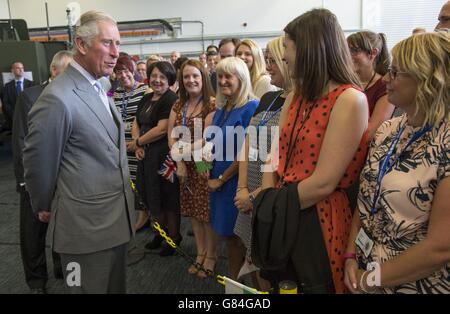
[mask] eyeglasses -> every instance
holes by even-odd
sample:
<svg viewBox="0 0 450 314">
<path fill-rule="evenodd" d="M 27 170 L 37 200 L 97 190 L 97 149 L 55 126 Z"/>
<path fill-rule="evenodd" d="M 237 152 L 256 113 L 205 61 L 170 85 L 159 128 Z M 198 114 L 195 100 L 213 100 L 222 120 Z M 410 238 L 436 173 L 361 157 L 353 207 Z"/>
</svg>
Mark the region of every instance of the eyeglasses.
<svg viewBox="0 0 450 314">
<path fill-rule="evenodd" d="M 408 74 L 408 72 L 398 71 L 395 69 L 391 67 L 388 68 L 388 73 L 390 80 L 394 80 L 396 79 L 398 74 Z"/>
<path fill-rule="evenodd" d="M 265 60 L 267 66 L 270 67 L 276 63 L 275 59 L 274 58 L 270 58 L 266 57 Z"/>
</svg>

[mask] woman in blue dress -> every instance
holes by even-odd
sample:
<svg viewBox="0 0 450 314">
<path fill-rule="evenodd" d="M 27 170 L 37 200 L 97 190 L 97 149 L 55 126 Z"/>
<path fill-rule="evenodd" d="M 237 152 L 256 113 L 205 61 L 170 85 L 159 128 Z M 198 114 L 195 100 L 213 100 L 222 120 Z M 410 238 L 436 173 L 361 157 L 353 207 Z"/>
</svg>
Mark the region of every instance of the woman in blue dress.
<svg viewBox="0 0 450 314">
<path fill-rule="evenodd" d="M 216 111 L 211 126 L 207 132 L 207 136 L 214 145 L 213 156 L 214 160 L 208 183 L 210 193 L 211 215 L 210 221 L 214 231 L 219 236 L 225 238 L 227 242 L 229 275 L 231 279 L 236 279 L 242 264 L 242 257 L 245 253 L 245 248 L 233 232 L 238 212 L 233 200 L 236 194 L 238 167 L 238 156 L 245 138 L 245 131 L 259 103 L 255 98 L 252 92 L 250 75 L 247 66 L 240 58 L 230 57 L 219 62 L 216 69 L 218 90 L 216 96 Z M 216 256 L 207 256 L 204 262 L 204 267 L 210 275 L 214 269 L 216 261 Z"/>
</svg>

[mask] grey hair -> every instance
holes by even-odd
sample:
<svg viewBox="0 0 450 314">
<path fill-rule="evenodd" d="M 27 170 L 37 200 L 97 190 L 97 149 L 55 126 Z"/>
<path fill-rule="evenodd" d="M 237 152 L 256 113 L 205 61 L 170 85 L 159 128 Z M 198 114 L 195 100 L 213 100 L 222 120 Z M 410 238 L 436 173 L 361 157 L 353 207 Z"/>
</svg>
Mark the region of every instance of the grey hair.
<svg viewBox="0 0 450 314">
<path fill-rule="evenodd" d="M 63 65 L 64 58 L 68 58 L 72 59 L 73 58 L 73 54 L 71 51 L 63 50 L 58 52 L 54 55 L 50 65 L 50 70 L 54 67 L 60 69 Z"/>
<path fill-rule="evenodd" d="M 80 18 L 77 24 L 77 28 L 75 37 L 81 38 L 85 42 L 90 45 L 92 39 L 96 37 L 99 33 L 97 23 L 101 21 L 107 21 L 117 26 L 117 22 L 109 15 L 105 13 L 98 11 L 92 10 L 83 14 Z"/>
</svg>

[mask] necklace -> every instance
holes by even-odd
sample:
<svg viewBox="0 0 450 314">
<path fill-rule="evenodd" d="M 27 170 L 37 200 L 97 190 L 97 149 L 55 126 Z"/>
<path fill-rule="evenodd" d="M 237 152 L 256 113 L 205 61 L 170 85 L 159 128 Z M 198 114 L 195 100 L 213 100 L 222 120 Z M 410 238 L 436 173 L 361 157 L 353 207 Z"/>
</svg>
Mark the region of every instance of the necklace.
<svg viewBox="0 0 450 314">
<path fill-rule="evenodd" d="M 365 92 L 367 91 L 369 87 L 376 75 L 376 74 L 375 70 L 371 78 L 364 88 L 364 92 Z"/>
</svg>

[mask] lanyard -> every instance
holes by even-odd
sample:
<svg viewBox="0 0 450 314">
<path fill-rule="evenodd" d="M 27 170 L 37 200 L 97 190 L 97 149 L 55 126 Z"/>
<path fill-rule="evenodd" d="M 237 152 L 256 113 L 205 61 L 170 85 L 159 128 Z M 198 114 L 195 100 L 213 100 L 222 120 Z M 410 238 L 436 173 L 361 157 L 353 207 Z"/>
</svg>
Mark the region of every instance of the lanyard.
<svg viewBox="0 0 450 314">
<path fill-rule="evenodd" d="M 235 106 L 235 105 L 228 111 L 225 110 L 227 106 L 228 100 L 227 102 L 223 108 L 224 108 L 221 115 L 219 120 L 218 121 L 218 125 L 216 125 L 220 128 L 222 128 L 222 127 L 228 119 Z"/>
<path fill-rule="evenodd" d="M 183 126 L 187 126 L 187 124 L 191 118 L 195 111 L 197 107 L 201 102 L 203 99 L 203 97 L 200 97 L 200 98 L 196 104 L 193 111 L 192 112 L 189 116 L 188 118 L 187 116 L 188 104 L 188 100 L 185 104 L 183 108 L 182 119 L 182 124 Z"/>
<path fill-rule="evenodd" d="M 125 101 L 126 90 L 124 88 L 124 93 L 122 97 L 122 107 L 121 105 L 122 113 L 122 117 L 126 119 L 128 115 L 127 111 L 129 100 L 133 95 L 137 84 L 134 82 L 131 90 L 128 96 Z"/>
<path fill-rule="evenodd" d="M 391 161 L 395 149 L 400 139 L 401 135 L 405 129 L 406 125 L 404 125 L 398 132 L 393 140 L 391 145 L 384 159 L 380 161 L 380 166 L 379 171 L 377 177 L 375 191 L 371 211 L 371 215 L 374 215 L 376 211 L 375 206 L 378 201 L 381 188 L 381 182 L 384 176 L 389 172 L 390 172 L 395 164 L 410 145 L 416 141 L 430 130 L 431 130 L 431 126 L 426 126 L 415 132 L 409 140 L 406 145 L 398 155 Z"/>
<path fill-rule="evenodd" d="M 259 123 L 258 126 L 258 130 L 260 126 L 265 126 L 267 122 L 271 120 L 282 108 L 282 106 L 275 111 L 271 113 L 271 115 L 267 118 L 268 113 L 276 101 L 283 93 L 283 91 L 282 91 L 275 97 L 269 106 L 265 111 L 262 118 Z"/>
<path fill-rule="evenodd" d="M 301 131 L 304 127 L 307 120 L 309 119 L 315 105 L 315 102 L 309 107 L 304 109 L 303 113 L 303 117 L 301 121 L 294 140 L 293 137 L 294 132 L 303 104 L 307 103 L 302 100 L 297 110 L 295 119 L 293 124 L 287 149 L 286 159 L 282 177 L 280 181 L 282 185 L 285 185 L 285 178 L 286 172 L 288 168 L 290 160 L 293 154 L 298 137 Z M 306 113 L 306 109 L 309 111 Z"/>
</svg>

